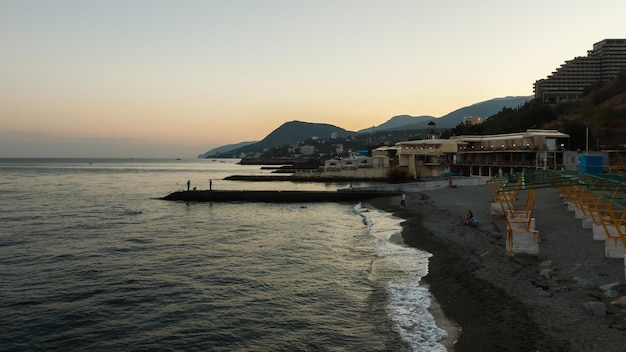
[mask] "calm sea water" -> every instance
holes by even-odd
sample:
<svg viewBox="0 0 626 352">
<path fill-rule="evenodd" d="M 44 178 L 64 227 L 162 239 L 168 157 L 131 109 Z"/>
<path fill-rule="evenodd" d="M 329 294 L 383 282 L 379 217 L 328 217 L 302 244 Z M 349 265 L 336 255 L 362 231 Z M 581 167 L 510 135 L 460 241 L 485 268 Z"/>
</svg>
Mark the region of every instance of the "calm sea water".
<svg viewBox="0 0 626 352">
<path fill-rule="evenodd" d="M 427 309 L 430 303 L 429 292 L 418 284 L 426 273 L 429 254 L 400 244 L 399 235 L 401 221 L 385 213 L 354 204 L 324 203 L 281 204 L 249 203 L 208 203 L 188 204 L 155 199 L 185 187 L 188 179 L 197 189 L 206 189 L 211 178 L 215 189 L 335 189 L 346 185 L 290 182 L 244 183 L 222 180 L 227 175 L 269 173 L 256 166 L 240 166 L 233 160 L 160 160 L 0 159 L 0 350 L 19 351 L 446 351 L 438 342 L 446 333 L 437 327 Z"/>
</svg>

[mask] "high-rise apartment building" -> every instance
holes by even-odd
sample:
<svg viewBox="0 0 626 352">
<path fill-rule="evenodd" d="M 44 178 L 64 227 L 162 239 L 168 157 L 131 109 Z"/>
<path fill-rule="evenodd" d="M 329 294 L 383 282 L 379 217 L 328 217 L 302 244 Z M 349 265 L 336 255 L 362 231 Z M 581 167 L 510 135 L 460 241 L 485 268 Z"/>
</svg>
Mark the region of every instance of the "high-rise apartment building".
<svg viewBox="0 0 626 352">
<path fill-rule="evenodd" d="M 601 81 L 606 81 L 617 76 L 621 69 L 626 69 L 626 39 L 606 39 L 594 44 L 593 49 L 588 51 L 587 56 L 581 57 L 577 57 L 564 63 L 564 64 L 545 79 L 541 79 L 535 82 L 534 86 L 535 100 L 549 103 L 556 103 L 562 100 L 577 99 L 581 97 L 585 88 L 594 83 Z"/>
</svg>

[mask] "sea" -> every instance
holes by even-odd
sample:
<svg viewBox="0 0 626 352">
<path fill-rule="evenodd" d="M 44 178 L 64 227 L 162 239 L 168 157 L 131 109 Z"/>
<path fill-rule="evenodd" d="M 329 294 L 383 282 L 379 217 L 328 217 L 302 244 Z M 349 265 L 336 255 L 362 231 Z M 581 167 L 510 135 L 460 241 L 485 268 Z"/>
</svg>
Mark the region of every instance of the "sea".
<svg viewBox="0 0 626 352">
<path fill-rule="evenodd" d="M 158 198 L 187 187 L 187 180 L 195 189 L 216 189 L 245 190 L 333 190 L 349 186 L 344 183 L 245 182 L 224 180 L 229 175 L 263 175 L 272 172 L 257 166 L 240 165 L 235 159 L 16 159 L 0 159 L 0 351 L 440 351 L 447 351 L 440 341 L 447 336 L 429 311 L 432 296 L 419 282 L 427 273 L 429 253 L 403 245 L 400 234 L 403 220 L 364 204 L 322 203 L 191 203 L 167 201 Z"/>
</svg>

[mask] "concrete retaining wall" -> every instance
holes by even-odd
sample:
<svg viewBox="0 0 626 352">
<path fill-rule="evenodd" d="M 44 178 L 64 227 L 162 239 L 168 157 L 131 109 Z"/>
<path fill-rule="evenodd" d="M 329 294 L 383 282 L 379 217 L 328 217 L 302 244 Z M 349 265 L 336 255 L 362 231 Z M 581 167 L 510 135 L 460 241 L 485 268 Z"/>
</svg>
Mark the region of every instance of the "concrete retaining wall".
<svg viewBox="0 0 626 352">
<path fill-rule="evenodd" d="M 359 190 L 374 191 L 392 191 L 413 192 L 417 192 L 442 188 L 450 187 L 450 178 L 438 178 L 431 180 L 427 179 L 423 181 L 406 183 L 380 185 L 369 187 L 359 187 Z M 490 178 L 486 177 L 452 177 L 452 187 L 463 187 L 485 185 Z"/>
</svg>

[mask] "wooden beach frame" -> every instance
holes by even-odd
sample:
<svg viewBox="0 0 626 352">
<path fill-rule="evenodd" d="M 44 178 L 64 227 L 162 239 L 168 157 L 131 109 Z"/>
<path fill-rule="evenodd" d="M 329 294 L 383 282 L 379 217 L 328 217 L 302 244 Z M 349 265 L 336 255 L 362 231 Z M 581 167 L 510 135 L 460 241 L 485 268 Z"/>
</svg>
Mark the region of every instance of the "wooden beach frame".
<svg viewBox="0 0 626 352">
<path fill-rule="evenodd" d="M 575 218 L 581 220 L 583 229 L 592 229 L 592 239 L 605 241 L 605 257 L 610 258 L 624 258 L 626 254 L 626 208 L 624 200 L 626 200 L 626 178 L 608 177 L 584 174 L 563 174 L 549 170 L 534 170 L 516 175 L 494 177 L 487 185 L 492 200 L 491 209 L 492 217 L 501 214 L 506 219 L 506 254 L 510 256 L 521 255 L 539 256 L 539 232 L 535 227 L 534 211 L 537 188 L 553 187 L 557 189 L 569 211 L 573 211 Z M 525 201 L 520 201 L 521 195 L 525 195 Z"/>
</svg>

